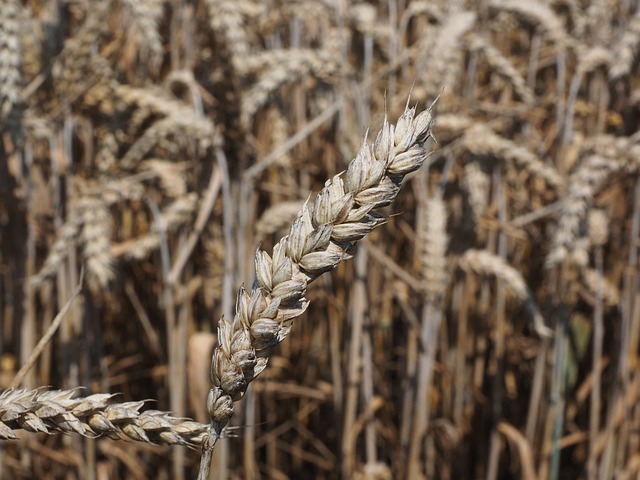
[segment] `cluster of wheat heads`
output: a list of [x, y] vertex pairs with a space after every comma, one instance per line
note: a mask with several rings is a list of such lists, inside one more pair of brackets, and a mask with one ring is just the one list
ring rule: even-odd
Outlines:
[[[131, 438], [119, 427], [140, 426], [147, 408], [162, 411], [163, 430], [144, 433], [156, 444], [187, 416], [206, 426], [211, 354], [218, 344], [216, 370], [232, 383], [213, 402], [228, 407], [252, 376], [219, 370], [236, 346], [218, 343], [217, 326], [235, 331], [249, 316], [234, 317], [237, 287], [253, 284], [256, 247], [283, 255], [279, 241], [294, 222], [316, 230], [311, 198], [301, 221], [295, 219], [311, 192], [322, 192], [325, 179], [346, 170], [366, 130], [379, 131], [383, 111], [398, 119], [410, 89], [413, 103], [428, 105], [440, 94], [435, 137], [440, 145], [420, 172], [406, 179], [387, 225], [360, 241], [355, 258], [318, 279], [304, 295], [310, 303], [291, 336], [270, 353], [269, 365], [234, 406], [231, 424], [238, 436], [218, 440], [212, 466], [219, 478], [608, 478], [637, 476], [639, 359], [638, 240], [640, 208], [638, 132], [640, 17], [637, 2], [550, 0], [312, 2], [308, 0], [86, 1], [0, 0], [0, 390], [8, 392], [21, 366], [39, 352], [22, 381], [22, 416], [7, 422], [42, 432], [0, 444], [1, 471], [12, 478], [129, 478], [196, 477], [199, 451], [46, 433], [56, 415], [92, 436], [86, 415], [77, 425], [64, 407], [101, 392], [122, 393], [92, 413], [111, 422], [105, 433]], [[59, 392], [54, 409], [38, 387], [48, 385], [65, 393], [86, 386], [71, 399]], [[109, 419], [104, 409], [124, 404], [131, 421]], [[247, 289], [238, 305], [262, 301]], [[201, 430], [187, 441], [192, 444], [202, 441]], [[83, 267], [86, 281], [75, 296]], [[68, 304], [66, 316], [52, 320]]]

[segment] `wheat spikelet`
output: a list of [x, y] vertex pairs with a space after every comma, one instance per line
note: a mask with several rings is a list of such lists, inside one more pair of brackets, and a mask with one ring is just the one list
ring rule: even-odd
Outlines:
[[234, 413], [233, 403], [243, 396], [250, 382], [265, 368], [272, 349], [288, 335], [294, 319], [306, 310], [308, 303], [304, 296], [308, 284], [324, 272], [332, 269], [349, 256], [355, 242], [385, 221], [374, 209], [390, 204], [398, 193], [402, 178], [422, 165], [427, 154], [424, 144], [431, 134], [432, 118], [430, 109], [416, 116], [414, 108], [407, 108], [395, 128], [386, 121], [377, 136], [373, 146], [365, 142], [343, 176], [337, 175], [327, 182], [312, 204], [306, 203], [291, 227], [290, 233], [275, 246], [271, 256], [263, 251], [257, 250], [255, 263], [257, 279], [250, 294], [241, 287], [236, 302], [236, 313], [233, 319], [220, 319], [218, 330], [219, 346], [213, 354], [211, 373], [214, 386], [207, 397], [207, 409], [212, 417], [212, 434], [220, 434]]
[[542, 178], [550, 185], [557, 188], [563, 185], [563, 179], [557, 171], [552, 167], [544, 163], [534, 154], [527, 149], [510, 140], [504, 138], [498, 135], [486, 126], [482, 124], [477, 124], [466, 132], [462, 140], [462, 144], [464, 148], [474, 155], [485, 156], [491, 156], [501, 160], [515, 163], [517, 166], [530, 172], [533, 176]]
[[163, 55], [163, 50], [162, 41], [158, 29], [158, 23], [163, 12], [163, 6], [164, 0], [122, 0], [125, 6], [126, 22], [131, 30], [131, 34], [135, 40], [140, 59], [149, 69], [153, 73], [157, 73], [162, 63]]
[[426, 296], [427, 301], [436, 305], [441, 301], [448, 282], [447, 256], [448, 236], [446, 232], [447, 222], [447, 208], [445, 202], [437, 196], [426, 200], [424, 210], [425, 219], [423, 223], [424, 227], [419, 233], [422, 247], [421, 258], [422, 289]]
[[603, 135], [592, 139], [585, 147], [583, 154], [584, 159], [569, 179], [569, 186], [567, 194], [563, 200], [562, 206], [546, 263], [548, 267], [557, 265], [565, 260], [571, 254], [574, 262], [582, 266], [586, 265], [588, 258], [587, 252], [588, 246], [588, 240], [586, 236], [586, 226], [587, 216], [595, 195], [606, 181], [613, 175], [622, 171], [635, 174], [640, 168], [640, 145], [634, 144], [627, 138], [617, 138]]
[[459, 267], [467, 273], [474, 273], [478, 275], [489, 276], [494, 276], [503, 281], [504, 285], [522, 302], [532, 317], [535, 329], [538, 334], [543, 337], [550, 337], [552, 334], [551, 330], [545, 325], [544, 320], [538, 309], [534, 298], [521, 274], [514, 268], [508, 264], [500, 257], [487, 251], [470, 249], [463, 254], [459, 261]]
[[19, 7], [16, 0], [2, 0], [0, 3], [0, 119], [5, 119], [18, 101], [20, 92], [21, 74], [20, 70], [21, 64], [21, 49], [20, 32]]
[[632, 18], [619, 43], [611, 49], [614, 53], [615, 61], [610, 64], [609, 71], [609, 78], [615, 80], [627, 75], [631, 72], [632, 67], [636, 58], [638, 49], [640, 46], [640, 10], [638, 10]]
[[508, 80], [512, 86], [515, 92], [525, 103], [529, 104], [533, 103], [534, 98], [533, 93], [527, 85], [524, 78], [507, 58], [496, 48], [480, 36], [475, 35], [470, 38], [470, 44], [472, 49], [480, 51], [492, 69], [493, 70]]
[[116, 394], [95, 394], [85, 397], [75, 397], [79, 389], [70, 390], [51, 390], [39, 389], [35, 390], [15, 389], [6, 390], [0, 394], [0, 440], [18, 439], [13, 430], [21, 429], [34, 433], [74, 433], [90, 438], [105, 436], [114, 439], [125, 439], [154, 444], [196, 446], [200, 445], [208, 426], [191, 420], [172, 416], [169, 412], [153, 410], [140, 411], [145, 401], [135, 402], [112, 403], [111, 400]]

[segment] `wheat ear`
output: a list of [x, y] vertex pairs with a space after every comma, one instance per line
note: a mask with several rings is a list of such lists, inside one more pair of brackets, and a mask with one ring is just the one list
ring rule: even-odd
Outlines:
[[415, 109], [407, 107], [395, 126], [390, 125], [386, 119], [373, 144], [364, 143], [344, 174], [340, 174], [327, 181], [313, 203], [306, 202], [290, 229], [289, 235], [282, 238], [274, 248], [271, 256], [258, 249], [255, 258], [256, 279], [250, 294], [242, 287], [237, 296], [235, 317], [231, 319], [222, 318], [219, 323], [218, 334], [219, 345], [213, 355], [211, 370], [213, 386], [208, 395], [207, 408], [211, 417], [210, 437], [205, 442], [199, 478], [207, 478], [211, 455], [218, 437], [234, 413], [234, 403], [242, 398], [250, 383], [265, 368], [272, 349], [288, 335], [294, 318], [302, 314], [309, 304], [304, 297], [307, 285], [321, 274], [334, 268], [343, 260], [348, 258], [356, 242], [386, 219], [374, 210], [389, 205], [395, 198], [405, 175], [418, 169], [427, 157], [428, 152], [424, 144], [432, 134], [433, 119], [430, 108], [416, 116]]
[[113, 439], [129, 439], [144, 443], [195, 446], [200, 445], [209, 425], [173, 416], [167, 412], [153, 410], [139, 411], [145, 401], [118, 403], [109, 402], [116, 395], [100, 393], [81, 398], [73, 398], [79, 389], [65, 390], [27, 390], [20, 388], [6, 390], [0, 394], [0, 440], [17, 439], [14, 430], [23, 429], [30, 432], [59, 433], [75, 433], [91, 438], [105, 435]]

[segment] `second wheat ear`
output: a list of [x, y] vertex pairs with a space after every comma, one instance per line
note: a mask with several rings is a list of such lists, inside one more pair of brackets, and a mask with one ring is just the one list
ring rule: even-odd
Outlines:
[[[218, 345], [213, 355], [211, 369], [213, 387], [209, 392], [206, 405], [211, 418], [210, 438], [205, 444], [205, 454], [212, 451], [218, 438], [234, 413], [234, 403], [242, 398], [249, 385], [265, 368], [273, 348], [289, 334], [294, 319], [305, 311], [309, 303], [305, 298], [306, 286], [323, 273], [333, 269], [343, 260], [348, 259], [355, 243], [387, 219], [377, 210], [392, 203], [400, 189], [403, 178], [420, 167], [429, 154], [426, 143], [432, 136], [433, 119], [432, 106], [416, 115], [416, 109], [407, 107], [395, 126], [385, 120], [372, 145], [365, 141], [345, 172], [328, 180], [313, 202], [306, 202], [291, 226], [289, 233], [276, 244], [271, 255], [259, 249], [255, 256], [256, 280], [250, 292], [241, 287], [236, 300], [236, 312], [233, 319], [221, 318], [218, 329]], [[203, 465], [208, 464], [207, 455], [203, 455]]]

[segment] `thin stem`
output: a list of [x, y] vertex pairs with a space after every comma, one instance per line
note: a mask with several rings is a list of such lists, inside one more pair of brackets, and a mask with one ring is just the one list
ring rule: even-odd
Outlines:
[[31, 369], [44, 349], [49, 343], [57, 331], [74, 301], [82, 291], [84, 272], [84, 268], [82, 268], [79, 282], [64, 306], [56, 316], [47, 330], [31, 353], [28, 359], [18, 372], [11, 383], [10, 388], [16, 388], [20, 386], [25, 376]]

